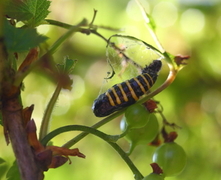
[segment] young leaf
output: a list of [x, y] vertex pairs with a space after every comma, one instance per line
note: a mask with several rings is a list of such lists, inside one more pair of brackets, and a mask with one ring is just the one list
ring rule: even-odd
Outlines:
[[64, 62], [63, 64], [57, 64], [58, 69], [62, 72], [64, 72], [68, 74], [71, 74], [73, 70], [75, 65], [77, 62], [77, 60], [73, 60], [68, 57], [65, 57]]
[[67, 72], [71, 73], [72, 72], [75, 65], [77, 61], [78, 60], [73, 60], [68, 58], [67, 56], [65, 59], [65, 70], [64, 68], [65, 72]]
[[36, 29], [28, 28], [16, 28], [13, 26], [12, 26], [7, 22], [6, 21], [4, 28], [4, 38], [6, 46], [8, 51], [17, 52], [24, 52], [29, 50], [37, 46], [41, 43], [45, 41], [47, 38], [47, 37], [39, 35], [37, 33]]
[[28, 0], [20, 1], [10, 0], [6, 5], [6, 12], [5, 10], [6, 15], [19, 21], [23, 21], [24, 22], [29, 26], [34, 27], [38, 25], [49, 13], [48, 9], [50, 5], [50, 1], [46, 0]]

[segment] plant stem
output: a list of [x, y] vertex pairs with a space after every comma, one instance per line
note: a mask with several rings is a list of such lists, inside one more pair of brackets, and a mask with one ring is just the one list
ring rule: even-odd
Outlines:
[[43, 139], [43, 137], [45, 137], [47, 135], [49, 127], [51, 115], [55, 104], [57, 100], [59, 95], [62, 88], [62, 87], [58, 82], [58, 84], [49, 102], [45, 111], [44, 117], [43, 117], [40, 129], [39, 136], [39, 140]]
[[[9, 136], [16, 159], [21, 177], [22, 180], [42, 180], [44, 176], [43, 171], [38, 165], [35, 159], [35, 156], [28, 142], [27, 135], [24, 126], [23, 122], [22, 105], [20, 98], [20, 87], [13, 86], [14, 74], [15, 76], [14, 70], [7, 66], [8, 65], [7, 61], [7, 57], [3, 57], [3, 54], [6, 54], [2, 48], [0, 48], [1, 55], [0, 59], [3, 59], [2, 80], [0, 84], [1, 90], [0, 97], [2, 101], [2, 108], [1, 110], [4, 127], [4, 131], [7, 143], [9, 143]], [[3, 47], [3, 44], [0, 43], [0, 47]]]
[[47, 53], [53, 54], [58, 47], [68, 38], [75, 32], [77, 32], [81, 29], [80, 28], [79, 26], [72, 26], [67, 32], [58, 39], [57, 40], [50, 48], [48, 52]]
[[89, 127], [81, 125], [68, 125], [70, 126], [65, 126], [57, 129], [51, 132], [42, 139], [41, 143], [44, 145], [46, 145], [51, 139], [59, 134], [70, 131], [84, 131], [84, 132], [92, 134], [102, 139], [112, 146], [118, 153], [121, 157], [126, 163], [129, 167], [135, 176], [135, 178], [136, 180], [140, 180], [144, 177], [142, 175], [130, 159], [127, 155], [121, 148], [119, 145], [112, 141], [116, 141], [115, 136], [108, 135], [102, 132], [91, 127]]
[[[28, 142], [26, 133], [24, 128], [22, 124], [22, 114], [21, 109], [13, 111], [12, 111], [5, 107], [2, 110], [3, 119], [8, 130], [10, 139], [13, 149], [17, 162], [21, 177], [22, 180], [41, 180], [44, 178], [43, 171], [38, 167], [38, 163], [36, 162], [35, 161], [34, 155], [30, 146]], [[15, 101], [10, 105], [14, 105]]]
[[[97, 123], [90, 127], [96, 129], [109, 122], [116, 117], [117, 117], [123, 113], [125, 111], [123, 110], [121, 111], [120, 111], [109, 116], [103, 119]], [[70, 148], [72, 146], [82, 139], [90, 133], [87, 132], [83, 132], [81, 133], [74, 138], [65, 143], [62, 147]]]

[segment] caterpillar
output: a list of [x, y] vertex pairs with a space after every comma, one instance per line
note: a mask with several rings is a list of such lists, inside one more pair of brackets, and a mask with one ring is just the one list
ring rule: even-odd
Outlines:
[[131, 79], [118, 84], [116, 84], [109, 89], [104, 93], [100, 95], [99, 96], [94, 102], [92, 108], [94, 114], [98, 117], [102, 117], [107, 116], [111, 114], [116, 111], [118, 111], [125, 107], [127, 107], [133, 104], [143, 95], [149, 91], [149, 90], [153, 85], [157, 79], [158, 73], [161, 69], [162, 63], [160, 60], [153, 60], [153, 61], [150, 65], [145, 67], [142, 71], [140, 75]]

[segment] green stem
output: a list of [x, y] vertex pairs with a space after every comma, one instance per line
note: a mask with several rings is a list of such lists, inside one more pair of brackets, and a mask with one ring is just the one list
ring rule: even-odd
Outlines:
[[[67, 24], [59, 21], [49, 19], [45, 19], [47, 25], [48, 24], [53, 25], [67, 29], [70, 29], [72, 27], [79, 27], [79, 26]], [[84, 20], [85, 24], [86, 27], [86, 20]], [[83, 26], [83, 23], [82, 24]]]
[[109, 39], [111, 39], [113, 37], [121, 37], [130, 39], [142, 42], [143, 43], [147, 46], [151, 48], [153, 50], [157, 52], [158, 54], [163, 55], [164, 55], [164, 53], [160, 51], [160, 50], [149, 44], [142, 40], [132, 36], [126, 35], [114, 34], [116, 35], [112, 35]]
[[88, 30], [93, 31], [95, 32], [97, 28], [117, 32], [122, 31], [118, 28], [114, 28], [106, 26], [101, 26], [90, 24], [94, 22], [94, 18], [89, 25], [86, 19], [83, 19], [81, 23], [80, 23], [76, 26], [77, 25], [73, 25], [61, 22], [54, 20], [49, 19], [45, 19], [45, 22], [47, 23], [43, 23], [40, 25], [46, 25], [48, 24], [57, 26], [63, 28], [68, 29], [75, 26], [75, 27], [79, 26], [77, 27], [81, 26], [80, 29], [81, 27], [81, 32], [83, 32], [83, 33]]
[[92, 134], [104, 140], [105, 141], [115, 149], [121, 157], [126, 163], [129, 167], [135, 176], [135, 179], [137, 180], [141, 180], [143, 177], [139, 170], [136, 167], [127, 155], [121, 148], [118, 144], [115, 143], [116, 139], [115, 136], [108, 135], [102, 132], [91, 127], [89, 127], [81, 125], [71, 125], [67, 126], [61, 127], [51, 132], [42, 139], [41, 142], [44, 145], [46, 145], [51, 139], [59, 134], [70, 131], [84, 131], [84, 132]]
[[139, 180], [143, 179], [143, 175], [141, 174], [137, 168], [133, 163], [128, 156], [116, 143], [110, 142], [108, 143], [119, 153], [121, 157], [127, 164], [133, 173], [134, 175], [135, 180]]
[[130, 143], [130, 145], [129, 149], [127, 153], [127, 154], [129, 157], [137, 145], [137, 143]]
[[128, 133], [130, 129], [131, 128], [127, 128], [129, 127], [127, 126], [123, 133], [122, 132], [119, 136], [118, 134], [119, 139], [123, 137], [128, 134]]
[[[90, 127], [96, 129], [109, 122], [120, 115], [125, 111], [123, 110], [119, 111], [118, 112], [111, 115], [103, 119], [97, 123]], [[74, 138], [65, 143], [62, 147], [70, 148], [72, 146], [82, 139], [90, 133], [87, 132], [83, 132], [81, 133]]]
[[113, 141], [110, 135], [108, 135], [104, 133], [93, 128], [81, 125], [67, 125], [69, 126], [65, 126], [55, 129], [57, 130], [54, 130], [49, 133], [41, 140], [40, 140], [42, 145], [46, 146], [48, 142], [56, 136], [62, 133], [72, 131], [83, 131], [88, 133], [88, 134], [90, 133], [99, 137], [108, 142], [109, 142]]
[[80, 27], [78, 26], [74, 26], [72, 27], [63, 35], [51, 46], [48, 52], [48, 53], [53, 54], [58, 47], [68, 38], [75, 32], [79, 32], [80, 31]]
[[39, 134], [39, 138], [40, 140], [44, 138], [47, 135], [49, 127], [51, 115], [54, 107], [59, 95], [62, 88], [62, 86], [58, 83], [57, 87], [56, 87], [55, 91], [52, 96], [52, 97], [49, 102], [45, 111], [44, 117], [43, 117], [41, 125]]
[[91, 23], [89, 25], [90, 29], [92, 27], [93, 29], [93, 24], [95, 20], [97, 12], [98, 11], [94, 9], [94, 13]]

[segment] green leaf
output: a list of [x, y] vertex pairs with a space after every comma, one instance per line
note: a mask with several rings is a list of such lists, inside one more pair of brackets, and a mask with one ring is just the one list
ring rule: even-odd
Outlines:
[[5, 2], [8, 4], [6, 4], [5, 9], [5, 14], [10, 17], [18, 20], [19, 21], [26, 21], [32, 18], [33, 16], [33, 14], [29, 11], [29, 7], [27, 7], [26, 2], [27, 1], [20, 1], [10, 0]]
[[0, 178], [1, 180], [7, 170], [7, 165], [5, 160], [1, 158], [0, 159]]
[[18, 166], [16, 161], [15, 160], [12, 166], [11, 166], [6, 175], [7, 180], [21, 180], [19, 171]]
[[0, 157], [0, 165], [6, 162], [5, 160]]
[[30, 28], [16, 28], [7, 22], [4, 27], [4, 38], [6, 46], [8, 51], [15, 52], [24, 52], [29, 50], [32, 48], [37, 47], [40, 43], [44, 42], [47, 38], [47, 37], [40, 35], [38, 35], [36, 29]]
[[46, 18], [49, 13], [48, 9], [50, 5], [50, 1], [46, 0], [38, 0], [32, 1], [34, 0], [29, 0], [26, 2], [29, 2], [29, 6], [31, 9], [34, 16], [33, 17], [33, 18], [28, 21], [28, 23], [30, 26], [34, 26], [37, 25]]
[[50, 1], [46, 0], [29, 0], [19, 1], [11, 0], [7, 3], [6, 8], [6, 15], [8, 15], [8, 16], [18, 20], [18, 21], [22, 21], [26, 23], [29, 26], [33, 27], [37, 26], [40, 22], [44, 20], [49, 13], [48, 9], [50, 5]]

